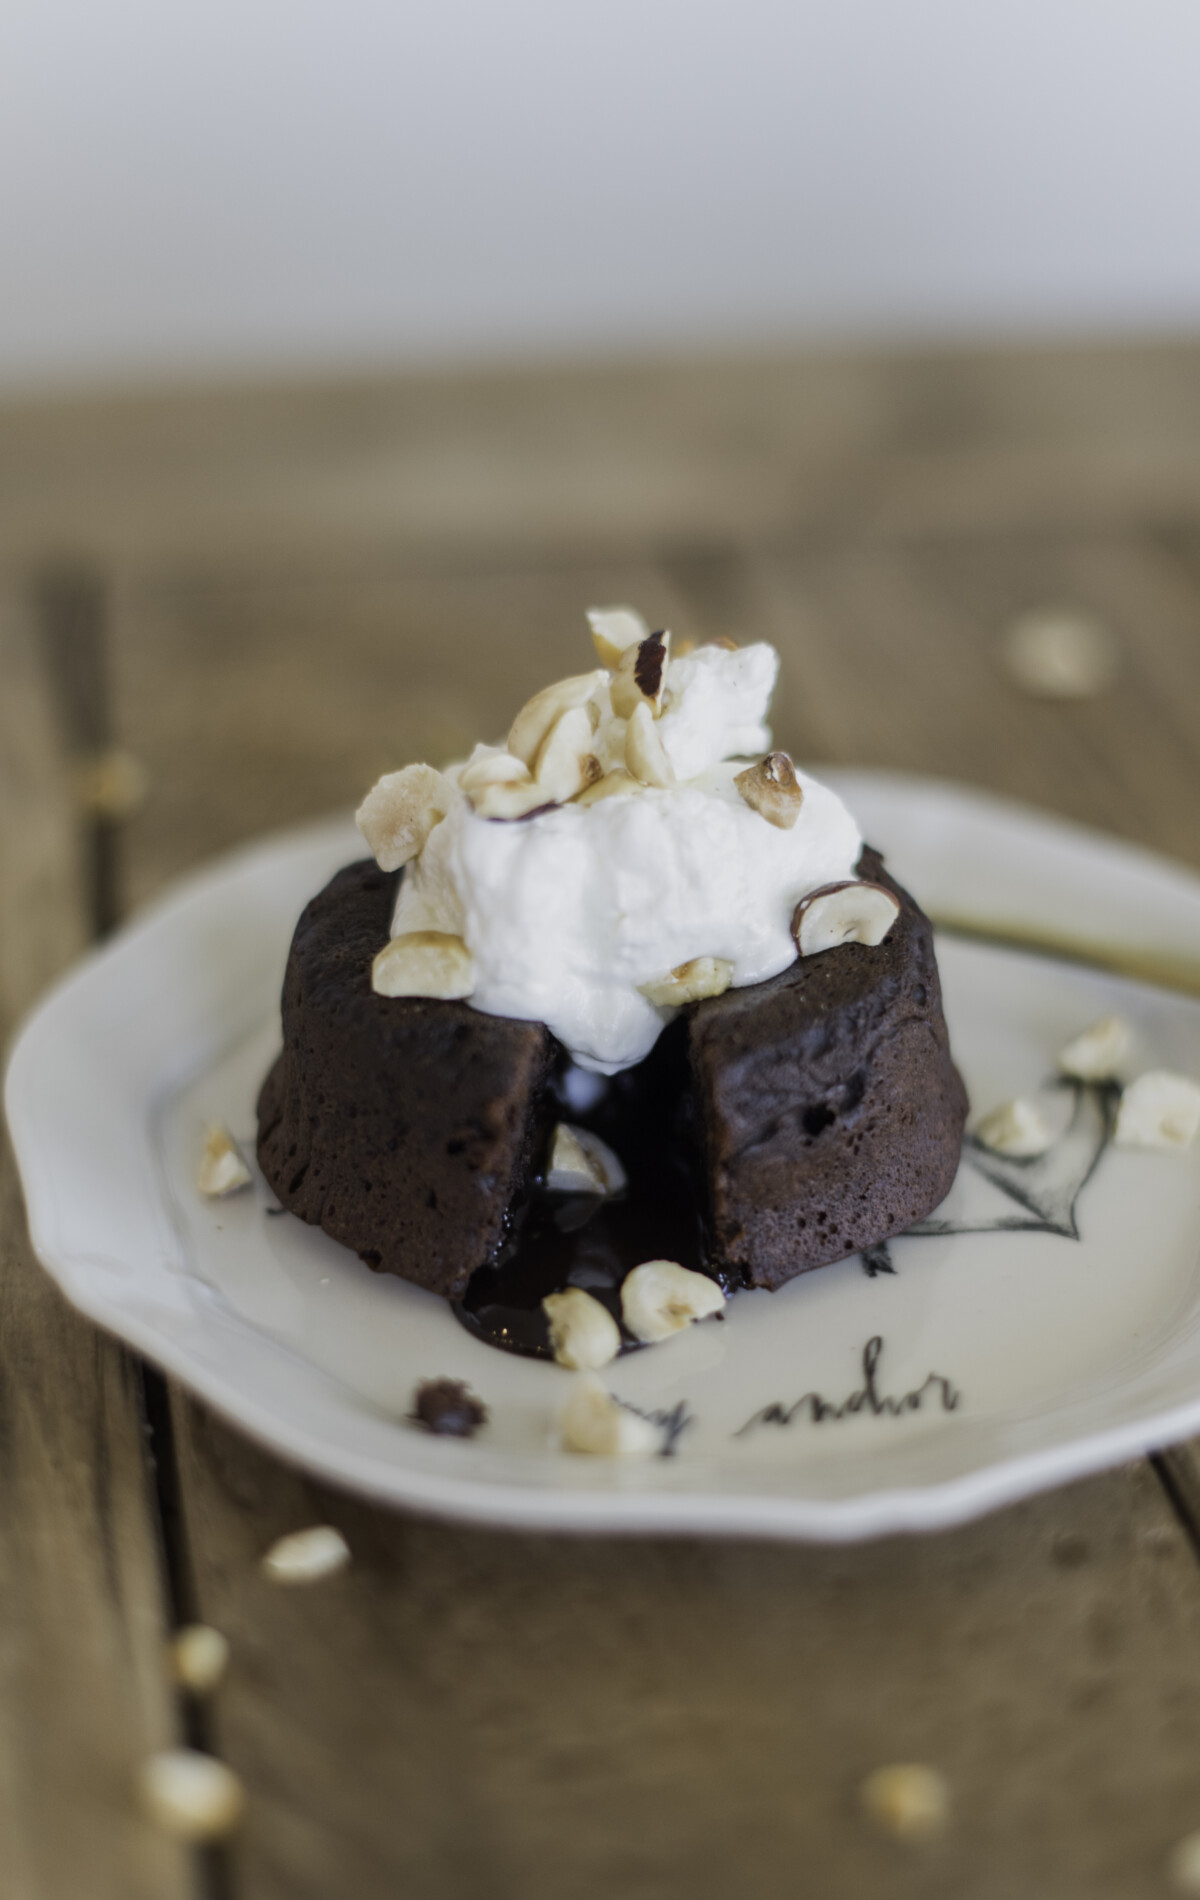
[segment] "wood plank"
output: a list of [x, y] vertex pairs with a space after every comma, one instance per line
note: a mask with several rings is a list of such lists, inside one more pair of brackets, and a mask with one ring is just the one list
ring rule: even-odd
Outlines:
[[[1152, 1470], [1142, 1463], [943, 1536], [830, 1551], [681, 1542], [498, 1536], [383, 1513], [302, 1478], [175, 1392], [173, 1411], [198, 1602], [234, 1643], [234, 1667], [216, 1705], [221, 1748], [248, 1781], [252, 1806], [236, 1865], [245, 1900], [527, 1893], [668, 1897], [785, 1890], [972, 1896], [1051, 1891], [1063, 1900], [1158, 1893], [1170, 1844], [1200, 1820], [1190, 1756], [1200, 1736], [1200, 1581], [1191, 1549]], [[324, 583], [216, 574], [126, 590], [118, 643], [120, 735], [153, 765], [152, 799], [129, 833], [130, 885], [141, 897], [217, 843], [357, 795], [377, 766], [485, 731], [552, 667], [574, 668], [579, 607], [592, 597], [633, 598], [687, 631], [777, 635], [794, 678], [779, 729], [814, 755], [958, 772], [1070, 809], [1101, 792], [1100, 733], [1038, 721], [998, 696], [990, 600], [977, 573], [963, 595], [936, 548], [816, 539], [807, 550], [755, 555], [698, 535], [658, 569], [643, 560], [534, 569], [518, 562], [333, 573]], [[860, 1776], [896, 1757], [930, 1760], [950, 1776], [957, 1818], [946, 1842], [917, 1855], [873, 1839], [855, 1808]], [[349, 1572], [307, 1592], [279, 1593], [256, 1564], [274, 1535], [319, 1520], [341, 1525], [356, 1556]], [[1117, 784], [1140, 768], [1122, 753]]]
[[57, 549], [82, 549], [111, 567], [145, 569], [163, 562], [371, 559], [388, 549], [410, 560], [490, 548], [576, 557], [716, 537], [755, 545], [813, 531], [912, 533], [952, 525], [966, 529], [1127, 524], [1130, 520], [1194, 517], [1200, 462], [1197, 345], [937, 351], [767, 353], [440, 375], [377, 375], [271, 387], [238, 385], [0, 404], [0, 562], [24, 564]]
[[[141, 1756], [175, 1736], [175, 1714], [162, 1660], [166, 1624], [137, 1369], [127, 1354], [72, 1313], [29, 1251], [15, 1167], [5, 1138], [0, 1155], [0, 1814], [6, 1893], [23, 1900], [85, 1894], [98, 1900], [167, 1900], [190, 1891], [189, 1867], [179, 1849], [148, 1828], [134, 1807], [133, 1773]], [[0, 597], [0, 1038], [6, 1042], [20, 1014], [83, 947], [87, 936], [76, 812], [32, 632], [16, 601]]]

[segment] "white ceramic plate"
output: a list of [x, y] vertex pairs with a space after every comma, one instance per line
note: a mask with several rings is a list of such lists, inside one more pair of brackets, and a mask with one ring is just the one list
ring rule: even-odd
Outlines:
[[[954, 1523], [1002, 1502], [1200, 1430], [1200, 1151], [1170, 1156], [1106, 1148], [1104, 1100], [1092, 1090], [1056, 1097], [1074, 1124], [1050, 1159], [997, 1184], [967, 1160], [938, 1218], [957, 1230], [893, 1241], [888, 1271], [868, 1276], [859, 1257], [801, 1278], [778, 1294], [739, 1294], [722, 1325], [708, 1324], [608, 1368], [610, 1389], [642, 1410], [687, 1419], [673, 1455], [626, 1463], [573, 1457], [556, 1450], [553, 1425], [571, 1376], [554, 1366], [507, 1356], [469, 1337], [439, 1299], [381, 1275], [275, 1206], [263, 1182], [228, 1202], [203, 1202], [193, 1183], [204, 1125], [224, 1120], [252, 1154], [256, 1089], [277, 1044], [277, 997], [291, 930], [305, 900], [361, 847], [348, 820], [264, 841], [191, 878], [78, 968], [34, 1013], [11, 1057], [6, 1098], [37, 1252], [71, 1299], [272, 1448], [374, 1498], [492, 1524], [841, 1539]], [[897, 873], [928, 906], [1200, 955], [1200, 878], [1138, 850], [967, 790], [882, 775], [829, 774]], [[1064, 1040], [1100, 1014], [1119, 1009], [1136, 1023], [1143, 1063], [1200, 1074], [1200, 1003], [1041, 958], [945, 938], [938, 945], [952, 1039], [976, 1111], [1043, 1083]], [[418, 1380], [443, 1375], [466, 1379], [489, 1406], [489, 1424], [471, 1442], [430, 1437], [405, 1420]]]

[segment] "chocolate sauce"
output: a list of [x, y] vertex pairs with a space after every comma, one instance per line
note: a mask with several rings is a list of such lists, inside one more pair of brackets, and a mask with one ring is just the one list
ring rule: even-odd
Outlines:
[[[489, 1344], [526, 1356], [552, 1359], [548, 1325], [541, 1303], [546, 1295], [569, 1287], [581, 1287], [604, 1305], [621, 1324], [620, 1286], [631, 1269], [650, 1259], [668, 1259], [694, 1270], [707, 1271], [730, 1291], [730, 1281], [707, 1262], [703, 1200], [684, 1054], [684, 1022], [669, 1028], [643, 1063], [612, 1078], [593, 1077], [562, 1063], [553, 1080], [557, 1118], [594, 1131], [616, 1151], [628, 1174], [628, 1187], [618, 1196], [550, 1194], [536, 1181], [494, 1262], [474, 1273], [464, 1299], [453, 1308], [466, 1329]], [[624, 1351], [639, 1343], [623, 1332]]]

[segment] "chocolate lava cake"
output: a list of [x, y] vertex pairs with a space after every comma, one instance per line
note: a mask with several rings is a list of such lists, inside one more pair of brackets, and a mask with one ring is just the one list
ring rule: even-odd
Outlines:
[[[281, 1203], [358, 1253], [371, 1267], [396, 1274], [457, 1302], [468, 1325], [519, 1350], [542, 1351], [541, 1297], [570, 1279], [612, 1293], [631, 1266], [657, 1255], [706, 1270], [728, 1287], [770, 1288], [899, 1233], [929, 1213], [947, 1194], [957, 1169], [967, 1103], [950, 1055], [929, 920], [866, 848], [857, 875], [888, 887], [901, 904], [897, 919], [881, 945], [848, 944], [796, 960], [776, 978], [687, 1005], [644, 1062], [596, 1086], [586, 1107], [571, 1090], [565, 1053], [544, 1025], [484, 1014], [464, 1002], [378, 995], [372, 990], [371, 960], [387, 941], [400, 873], [384, 874], [371, 859], [343, 869], [303, 912], [291, 947], [282, 999], [284, 1046], [259, 1095], [259, 1161]], [[609, 1141], [629, 1170], [629, 1189], [574, 1226], [534, 1191], [555, 1121], [567, 1117]], [[525, 1342], [511, 1332], [514, 1309], [532, 1315]], [[507, 1315], [489, 1330], [488, 1312]]]

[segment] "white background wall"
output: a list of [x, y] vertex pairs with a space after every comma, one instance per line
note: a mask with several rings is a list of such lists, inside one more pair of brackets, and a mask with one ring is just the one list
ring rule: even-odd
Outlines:
[[342, 0], [4, 0], [0, 10], [0, 385], [366, 361], [405, 361], [839, 334], [931, 336], [1200, 327], [1200, 4], [1194, 0]]

